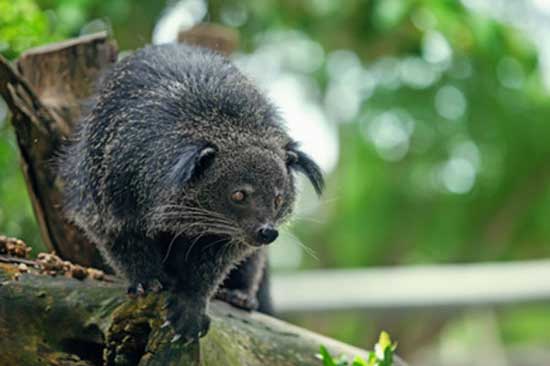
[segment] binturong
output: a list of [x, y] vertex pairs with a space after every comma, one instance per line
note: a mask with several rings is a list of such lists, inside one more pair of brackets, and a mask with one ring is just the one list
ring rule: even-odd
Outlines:
[[166, 309], [167, 323], [174, 327], [177, 339], [192, 341], [207, 333], [210, 321], [207, 312], [210, 299], [216, 296], [238, 307], [270, 312], [265, 246], [278, 238], [278, 228], [291, 214], [296, 195], [295, 174], [302, 173], [310, 180], [319, 195], [324, 185], [320, 169], [289, 136], [274, 106], [229, 60], [209, 50], [185, 45], [170, 44], [146, 47], [121, 60], [103, 77], [91, 107], [58, 161], [59, 173], [64, 183], [64, 206], [66, 215], [96, 244], [110, 265], [129, 282], [129, 294], [138, 295], [164, 290], [169, 293]]

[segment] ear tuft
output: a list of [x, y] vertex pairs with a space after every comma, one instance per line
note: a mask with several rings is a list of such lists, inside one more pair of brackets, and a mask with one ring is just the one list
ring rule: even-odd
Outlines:
[[305, 153], [298, 149], [298, 144], [294, 142], [291, 143], [286, 146], [287, 155], [287, 164], [289, 168], [302, 173], [309, 179], [318, 195], [320, 196], [324, 188], [324, 179], [321, 171], [318, 165]]
[[214, 147], [208, 146], [200, 151], [199, 160], [201, 160], [213, 158], [216, 152], [216, 150]]
[[290, 166], [297, 163], [299, 158], [297, 153], [295, 151], [289, 150], [286, 153], [286, 163], [289, 167]]
[[169, 174], [169, 181], [176, 184], [182, 185], [195, 178], [200, 176], [208, 166], [210, 166], [217, 152], [216, 148], [206, 143], [189, 144], [183, 149]]

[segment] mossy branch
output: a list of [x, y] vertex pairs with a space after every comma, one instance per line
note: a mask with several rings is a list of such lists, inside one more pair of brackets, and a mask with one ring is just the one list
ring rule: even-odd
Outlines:
[[63, 276], [53, 276], [37, 273], [30, 264], [29, 270], [22, 274], [17, 264], [4, 261], [0, 263], [0, 353], [0, 364], [5, 365], [115, 365], [203, 365], [207, 366], [276, 365], [286, 365], [321, 366], [321, 362], [316, 356], [321, 345], [325, 345], [332, 354], [366, 355], [365, 351], [344, 344], [261, 314], [244, 312], [221, 302], [214, 302], [210, 309], [212, 324], [209, 334], [198, 343], [186, 347], [182, 344], [169, 342], [174, 335], [169, 327], [161, 328], [164, 317], [164, 295], [150, 295], [143, 298], [129, 299], [125, 292], [125, 285], [115, 280], [101, 281], [88, 278], [80, 280]]

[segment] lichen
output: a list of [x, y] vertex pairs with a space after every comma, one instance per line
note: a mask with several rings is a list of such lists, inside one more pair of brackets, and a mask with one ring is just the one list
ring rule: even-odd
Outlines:
[[1, 263], [0, 261], [0, 285], [1, 287], [3, 281], [12, 280], [17, 280], [20, 274], [20, 272], [17, 266], [9, 263]]
[[14, 238], [7, 237], [0, 234], [0, 254], [5, 255], [14, 256], [20, 258], [27, 258], [32, 249], [28, 246], [22, 240]]
[[159, 310], [159, 295], [152, 294], [145, 297], [135, 299], [134, 301], [127, 301], [115, 309], [112, 315], [112, 322], [107, 332], [106, 346], [104, 352], [103, 358], [105, 365], [133, 365], [138, 363], [145, 353], [152, 327], [158, 328], [160, 325]]

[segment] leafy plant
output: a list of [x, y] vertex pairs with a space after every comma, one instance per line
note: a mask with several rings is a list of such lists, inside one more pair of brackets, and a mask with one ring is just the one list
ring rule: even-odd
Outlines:
[[377, 342], [374, 347], [374, 351], [370, 351], [366, 360], [359, 356], [356, 356], [351, 363], [347, 359], [346, 355], [342, 355], [336, 358], [332, 357], [325, 346], [321, 345], [320, 349], [320, 353], [318, 356], [323, 362], [323, 366], [393, 366], [394, 352], [397, 346], [397, 342], [392, 342], [388, 332], [382, 331]]
[[55, 40], [59, 39], [59, 35], [55, 35], [52, 31], [50, 22], [46, 14], [40, 10], [33, 0], [19, 0], [14, 2], [13, 0], [0, 0], [0, 53], [9, 58], [14, 58], [25, 49]]

